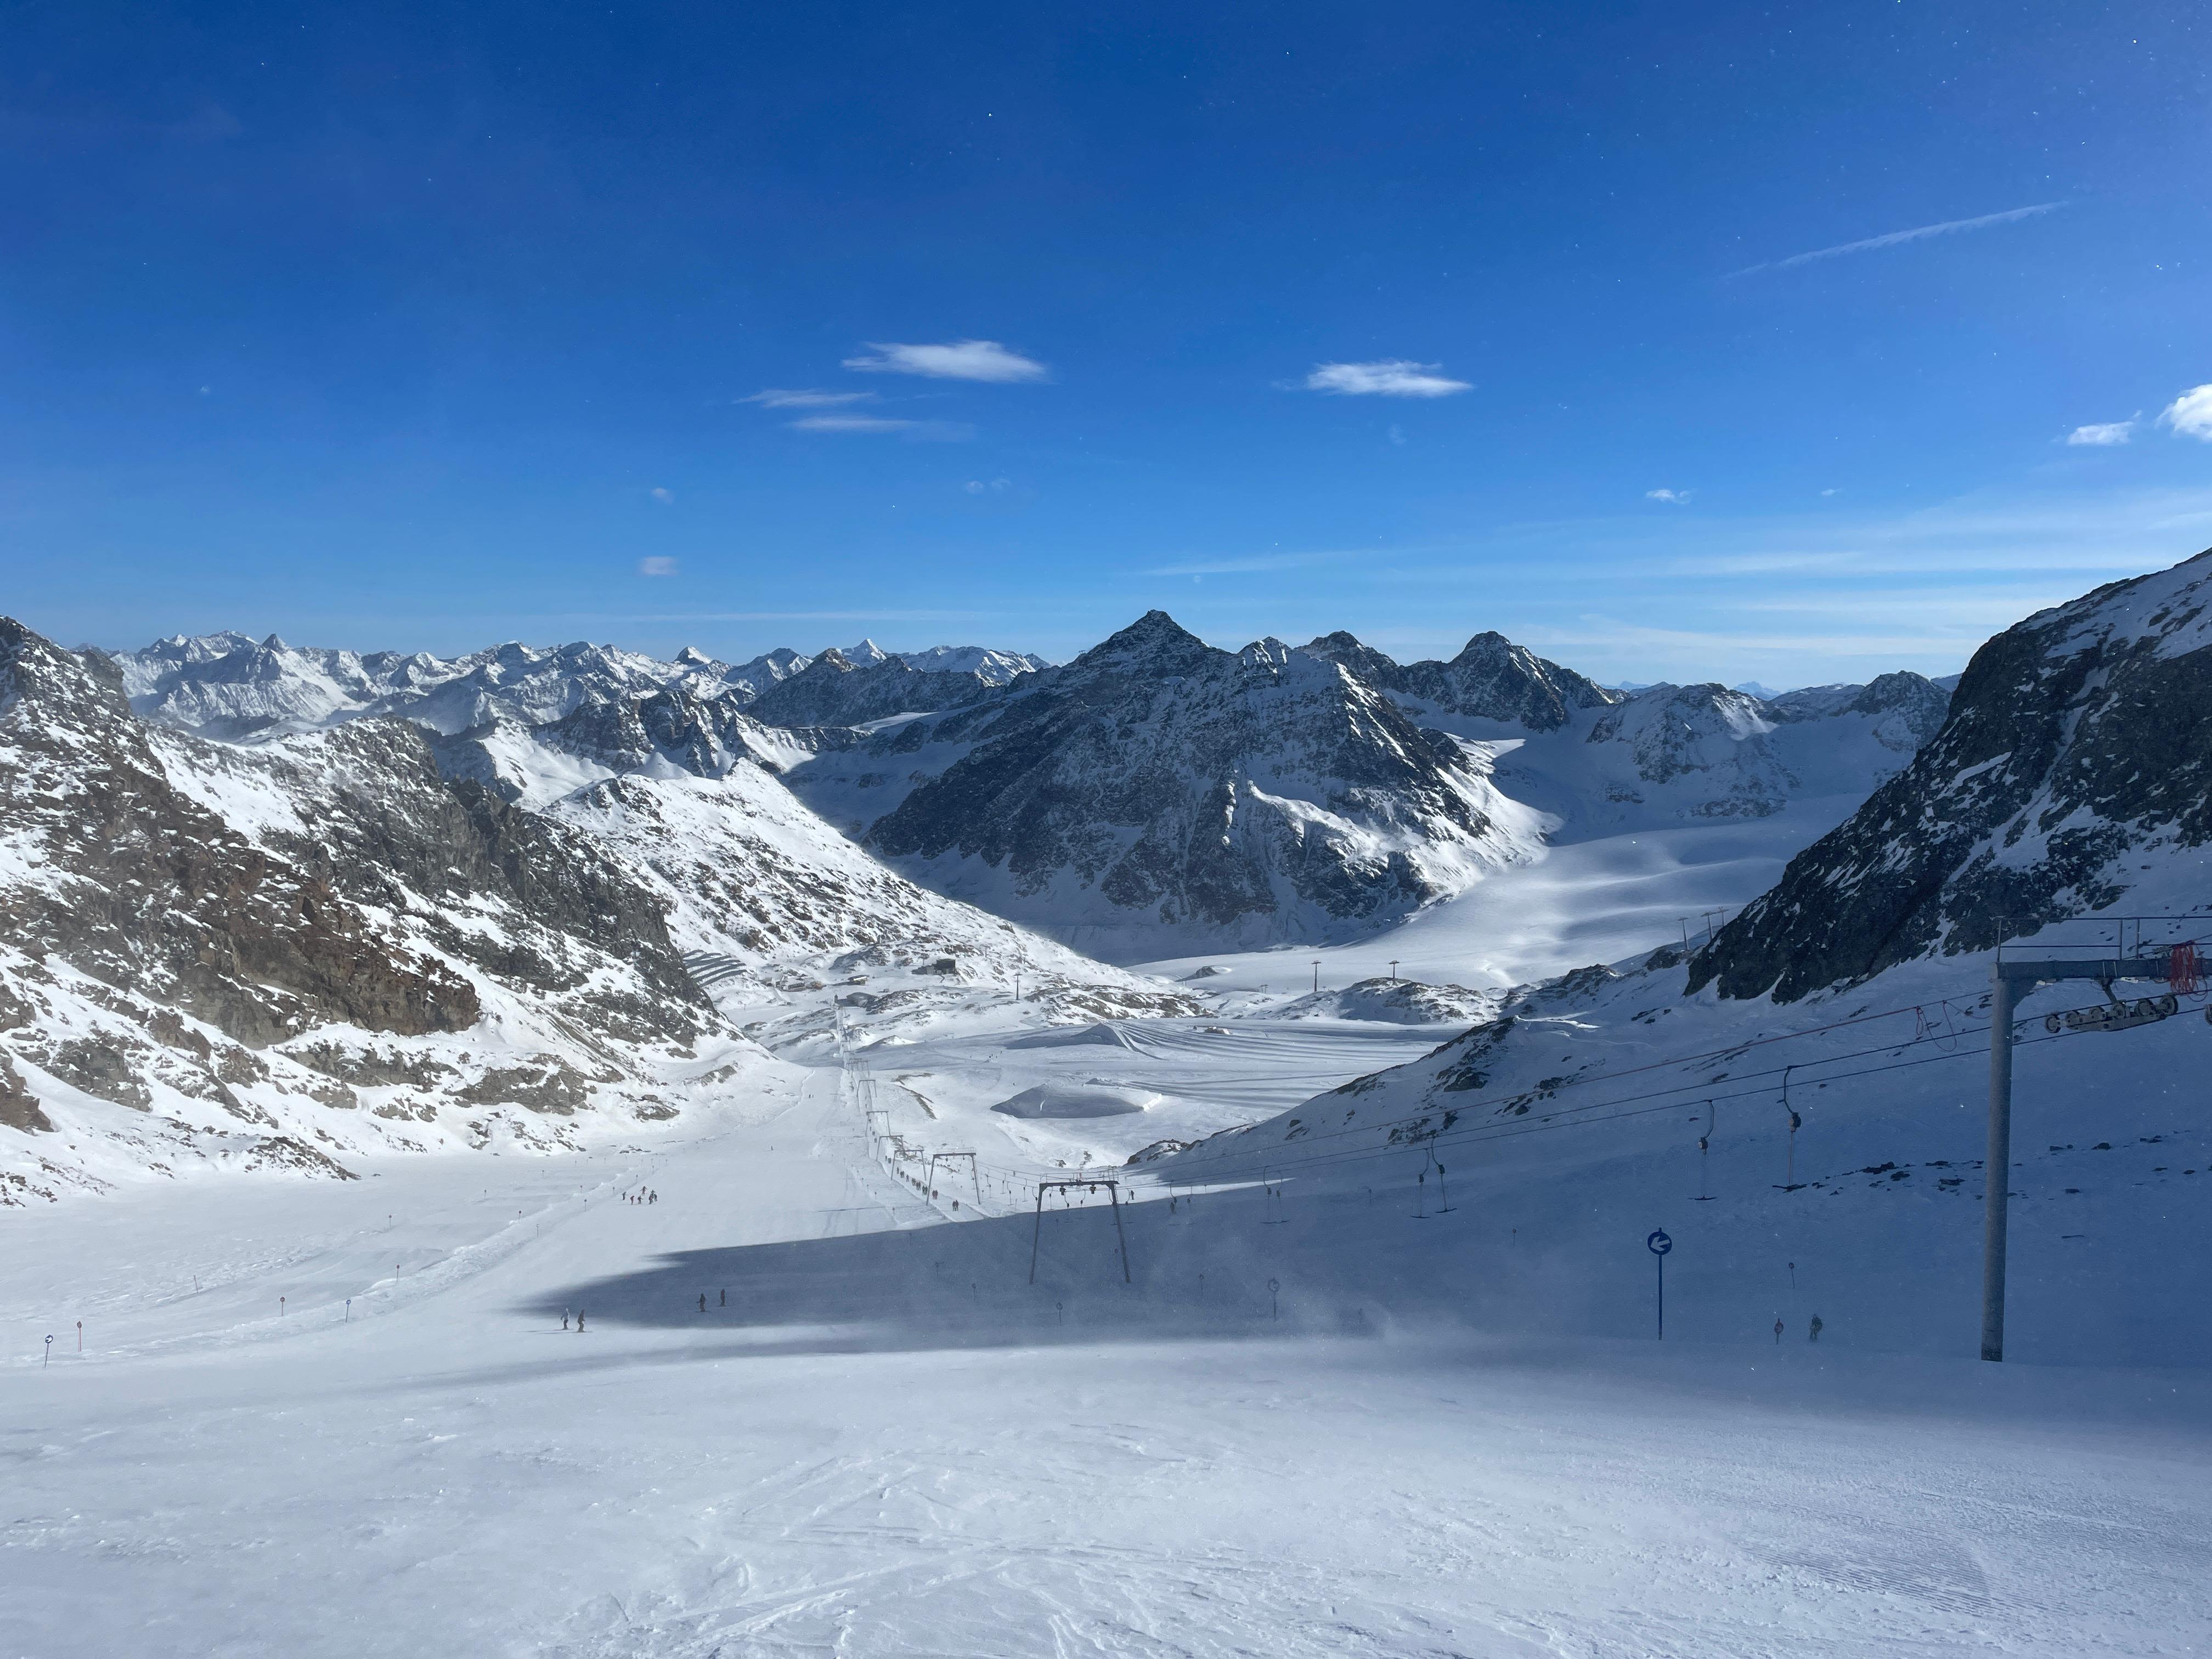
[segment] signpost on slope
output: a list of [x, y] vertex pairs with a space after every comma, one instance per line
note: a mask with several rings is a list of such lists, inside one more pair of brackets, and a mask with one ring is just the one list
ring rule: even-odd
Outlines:
[[1655, 1256], [1657, 1273], [1657, 1340], [1663, 1340], [1663, 1266], [1665, 1255], [1672, 1249], [1673, 1243], [1669, 1236], [1662, 1230], [1655, 1230], [1647, 1236], [1647, 1248]]

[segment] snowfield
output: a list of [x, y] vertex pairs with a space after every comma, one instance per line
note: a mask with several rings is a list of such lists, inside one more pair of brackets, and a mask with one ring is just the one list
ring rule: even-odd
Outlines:
[[[1427, 1263], [1510, 1274], [1482, 1208], [1266, 1226], [1258, 1194], [1138, 1204], [1126, 1217], [1134, 1282], [1124, 1286], [1104, 1212], [1052, 1216], [1032, 1288], [1027, 1218], [952, 1219], [884, 1173], [834, 1071], [787, 1072], [688, 1139], [550, 1158], [388, 1159], [348, 1184], [204, 1176], [161, 1191], [14, 1216], [3, 1312], [9, 1511], [0, 1564], [11, 1654], [1068, 1655], [2173, 1653], [2212, 1638], [2203, 1567], [2212, 1544], [2203, 1373], [2008, 1365], [1871, 1352], [1850, 1340], [1655, 1343], [1645, 1329], [1535, 1337], [1477, 1333], [1404, 1285]], [[1622, 1268], [1644, 1286], [1638, 1216]]]
[[[1397, 665], [1346, 635], [1216, 652], [1155, 613], [1066, 668], [980, 649], [659, 663], [585, 645], [441, 660], [174, 639], [106, 668], [7, 623], [0, 708], [14, 819], [0, 839], [0, 1651], [30, 1656], [2167, 1656], [2212, 1643], [2212, 1137], [2201, 1079], [2212, 1043], [2212, 555], [2033, 617], [1985, 645], [1954, 688], [1907, 674], [1762, 698], [1709, 684], [1611, 692], [1487, 633], [1449, 663]], [[2128, 978], [2044, 984], [2017, 1008], [2010, 1167], [1985, 1164], [1992, 951], [2127, 958]], [[1984, 1213], [2009, 1195], [2006, 1363], [1978, 1360]], [[958, 702], [843, 731], [798, 720], [963, 673]]]

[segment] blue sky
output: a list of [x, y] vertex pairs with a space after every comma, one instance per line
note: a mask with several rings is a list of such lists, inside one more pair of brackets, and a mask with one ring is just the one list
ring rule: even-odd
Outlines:
[[1155, 605], [1220, 644], [1345, 628], [1409, 659], [1493, 627], [1601, 678], [1808, 681], [1958, 667], [1981, 637], [2030, 610], [2212, 545], [2212, 391], [2211, 198], [2210, 40], [2196, 9], [1899, 3], [1823, 6], [814, 6], [13, 8], [0, 82], [0, 607], [73, 643], [234, 627], [316, 643], [456, 650], [510, 636], [749, 655], [772, 644], [988, 642], [1066, 656]]

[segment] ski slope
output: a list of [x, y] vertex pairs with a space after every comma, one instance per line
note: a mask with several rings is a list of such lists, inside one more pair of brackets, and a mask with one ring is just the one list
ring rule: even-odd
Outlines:
[[[1109, 1210], [981, 1215], [923, 1200], [873, 1158], [856, 1091], [832, 1067], [775, 1066], [746, 1104], [689, 1118], [673, 1137], [553, 1158], [385, 1158], [349, 1184], [198, 1173], [168, 1187], [9, 1217], [9, 1270], [0, 1294], [0, 1409], [10, 1469], [0, 1592], [10, 1654], [514, 1655], [1802, 1655], [2176, 1653], [2211, 1639], [2212, 1499], [2203, 1371], [2008, 1365], [1874, 1350], [1842, 1322], [1821, 1345], [1698, 1326], [1697, 1274], [1683, 1274], [1683, 1340], [1650, 1340], [1638, 1218], [1608, 1296], [1541, 1334], [1457, 1316], [1491, 1287], [1490, 1310], [1543, 1296], [1496, 1194], [1470, 1186], [1448, 1215], [1345, 1183], [1272, 1202], [1252, 1185], [1127, 1209], [1127, 1283]], [[1188, 1022], [1139, 1032], [1117, 1064], [1227, 1112], [1262, 1109], [1295, 1085], [1361, 1063], [1341, 1030], [1267, 1023], [1221, 1054]], [[1065, 1065], [1073, 1048], [1000, 1048], [998, 1089]], [[939, 1146], [982, 1117], [944, 1090]], [[963, 1060], [952, 1041], [904, 1051], [950, 1073]], [[1005, 1166], [1036, 1177], [1042, 1150], [1007, 1141]]]

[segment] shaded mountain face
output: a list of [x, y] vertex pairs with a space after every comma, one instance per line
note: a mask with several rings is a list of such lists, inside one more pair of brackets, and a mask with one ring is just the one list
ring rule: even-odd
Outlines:
[[799, 793], [900, 867], [934, 885], [1109, 954], [1155, 953], [1168, 939], [1252, 941], [1343, 937], [1458, 889], [1533, 846], [1534, 821], [1495, 794], [1479, 765], [1442, 734], [1424, 734], [1382, 693], [1310, 653], [1218, 651], [1155, 611], [1063, 667], [1042, 669], [967, 705], [904, 723], [854, 748], [802, 764], [792, 775]]
[[441, 778], [422, 728], [402, 721], [367, 720], [246, 749], [144, 725], [95, 668], [13, 622], [0, 621], [0, 787], [10, 805], [0, 829], [0, 1041], [10, 1088], [52, 1109], [70, 1103], [154, 1115], [125, 1137], [171, 1161], [225, 1147], [307, 1167], [349, 1150], [491, 1138], [495, 1118], [525, 1125], [519, 1138], [551, 1139], [580, 1108], [663, 1116], [665, 1057], [714, 1041], [743, 1050], [690, 977], [667, 933], [662, 903], [576, 829], [514, 809], [478, 784]]
[[1339, 663], [1357, 678], [1400, 697], [1431, 706], [1431, 711], [1517, 725], [1534, 732], [1553, 732], [1566, 725], [1576, 710], [1599, 708], [1620, 700], [1619, 696], [1577, 673], [1542, 659], [1492, 630], [1476, 635], [1449, 662], [1425, 661], [1402, 665], [1345, 632], [1321, 636], [1300, 649]]
[[954, 708], [989, 695], [1009, 680], [989, 678], [981, 669], [922, 672], [896, 656], [860, 666], [834, 649], [817, 658], [803, 671], [764, 690], [745, 709], [749, 715], [768, 724], [799, 728], [858, 726], [904, 714], [932, 712]]
[[[1723, 997], [1794, 1000], [1826, 987], [1859, 981], [1917, 956], [1983, 950], [2050, 921], [2120, 902], [2150, 912], [2199, 907], [2212, 803], [2212, 552], [2162, 573], [2107, 586], [2016, 625], [1983, 646], [1960, 679], [1940, 731], [1844, 823], [1794, 858], [1778, 884], [1728, 925], [1692, 964], [1692, 988], [1716, 981]], [[1898, 689], [1876, 682], [1867, 696], [1894, 699]]]

